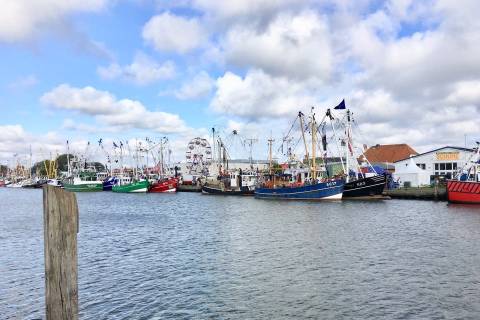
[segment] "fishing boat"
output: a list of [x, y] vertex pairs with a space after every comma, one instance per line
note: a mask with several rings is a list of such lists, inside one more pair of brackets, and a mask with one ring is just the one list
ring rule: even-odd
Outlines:
[[452, 180], [447, 180], [447, 198], [449, 202], [454, 203], [476, 204], [480, 204], [480, 149], [478, 141], [475, 153], [456, 174]]
[[[273, 139], [269, 138], [269, 158], [270, 168], [269, 173], [255, 190], [255, 197], [261, 199], [309, 200], [338, 200], [342, 199], [344, 187], [344, 180], [339, 177], [329, 177], [319, 173], [324, 171], [319, 169], [316, 162], [317, 136], [318, 126], [315, 117], [314, 109], [312, 108], [308, 126], [311, 134], [311, 158], [307, 147], [305, 119], [305, 115], [300, 111], [297, 117], [305, 149], [305, 159], [308, 164], [296, 160], [291, 148], [287, 148], [290, 162], [288, 166], [290, 170], [284, 170], [283, 174], [278, 174], [272, 170], [272, 147]], [[284, 142], [289, 141], [288, 137], [295, 125], [295, 121], [288, 133], [283, 139]], [[297, 166], [290, 165], [295, 162]]]
[[132, 178], [125, 176], [119, 176], [117, 184], [113, 185], [111, 190], [114, 192], [121, 193], [143, 193], [147, 192], [149, 187], [149, 181], [144, 179], [140, 180], [132, 179]]
[[255, 192], [255, 188], [257, 183], [257, 174], [250, 172], [243, 172], [240, 168], [240, 170], [232, 172], [224, 176], [219, 176], [217, 180], [215, 181], [208, 180], [202, 187], [202, 194], [219, 195], [236, 195], [253, 196]]
[[97, 179], [96, 173], [91, 171], [82, 171], [63, 181], [63, 185], [65, 190], [73, 192], [92, 192], [103, 191], [103, 185], [102, 181]]
[[298, 186], [292, 185], [287, 185], [283, 184], [279, 186], [268, 187], [262, 186], [255, 189], [255, 198], [272, 199], [280, 199], [303, 200], [341, 200], [344, 186], [344, 181], [340, 178], [335, 180], [320, 182], [316, 181], [311, 184], [299, 184]]
[[111, 176], [113, 177], [109, 177], [104, 180], [103, 181], [103, 191], [112, 191], [112, 187], [116, 184], [118, 183], [118, 178], [115, 176]]
[[382, 194], [385, 188], [387, 180], [385, 175], [380, 175], [376, 174], [370, 177], [360, 177], [356, 179], [346, 182], [344, 187], [343, 196], [345, 198], [376, 198], [374, 197], [382, 198]]
[[148, 192], [154, 193], [175, 192], [177, 191], [178, 182], [177, 178], [173, 177], [169, 178], [159, 179], [156, 182], [152, 183], [149, 187]]
[[358, 155], [358, 148], [355, 148], [351, 123], [353, 121], [351, 112], [347, 108], [343, 99], [342, 102], [333, 109], [336, 110], [346, 110], [343, 119], [337, 119], [332, 110], [328, 109], [324, 119], [330, 122], [332, 127], [332, 131], [335, 137], [338, 130], [335, 129], [335, 121], [342, 126], [342, 130], [345, 135], [335, 141], [340, 141], [340, 145], [339, 149], [343, 149], [345, 156], [340, 158], [345, 176], [345, 184], [343, 194], [343, 199], [383, 199], [382, 194], [386, 186], [387, 180], [385, 175], [378, 174], [374, 168], [365, 156], [365, 168], [371, 172], [365, 173], [362, 169], [358, 161], [360, 154], [363, 154], [363, 149]]
[[[229, 169], [229, 165], [230, 155], [226, 145], [220, 136], [221, 135], [215, 136], [215, 130], [212, 128], [214, 151], [215, 157], [213, 159], [217, 168], [217, 174], [207, 177], [201, 189], [202, 194], [213, 195], [253, 196], [258, 179], [258, 173], [253, 170], [253, 168], [251, 152], [252, 142], [250, 144], [250, 169], [245, 170], [239, 169]], [[231, 140], [229, 149], [232, 144], [232, 140], [237, 140], [241, 139], [237, 130], [233, 130], [229, 140]], [[239, 141], [239, 142], [245, 145], [245, 140]]]
[[63, 187], [63, 186], [62, 182], [58, 179], [48, 179], [46, 182], [46, 184], [51, 186], [58, 187]]

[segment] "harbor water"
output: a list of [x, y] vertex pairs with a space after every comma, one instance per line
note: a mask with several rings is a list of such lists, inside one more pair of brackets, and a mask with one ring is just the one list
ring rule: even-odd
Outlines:
[[[77, 194], [80, 211], [79, 254], [79, 302], [81, 319], [452, 319], [480, 319], [480, 206], [449, 205], [445, 202], [434, 202], [409, 200], [321, 202], [296, 202], [263, 200], [241, 197], [206, 196], [196, 193], [156, 194], [120, 194], [101, 192]], [[0, 319], [44, 319], [44, 272], [43, 247], [42, 191], [1, 188], [0, 193]]]

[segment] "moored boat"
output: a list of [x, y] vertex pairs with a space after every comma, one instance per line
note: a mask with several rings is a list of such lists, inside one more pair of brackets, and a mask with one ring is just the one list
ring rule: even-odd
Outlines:
[[122, 184], [122, 183], [114, 185], [112, 188], [113, 193], [114, 192], [121, 193], [143, 193], [147, 192], [149, 187], [149, 183], [148, 180], [141, 180], [137, 181], [133, 181], [129, 183]]
[[[298, 120], [300, 129], [305, 148], [305, 154], [304, 161], [299, 161], [289, 146], [287, 153], [289, 157], [289, 161], [282, 166], [282, 174], [278, 174], [272, 167], [272, 147], [273, 139], [269, 138], [269, 160], [270, 164], [269, 175], [263, 177], [264, 181], [255, 189], [255, 198], [272, 199], [305, 200], [338, 200], [342, 199], [345, 182], [343, 178], [331, 175], [322, 167], [317, 165], [316, 153], [317, 151], [317, 133], [318, 125], [315, 118], [314, 107], [308, 119], [309, 125], [305, 126], [307, 119], [303, 113], [299, 111]], [[310, 128], [311, 140], [311, 154], [307, 147], [306, 132], [306, 127]], [[326, 142], [324, 134], [322, 135], [322, 142]], [[326, 155], [326, 144], [324, 144], [324, 149], [325, 153], [323, 159]], [[295, 126], [295, 121], [290, 130], [290, 133]], [[289, 141], [288, 137], [282, 141]]]
[[63, 187], [63, 185], [59, 179], [48, 179], [46, 182], [47, 185], [58, 187]]
[[103, 190], [102, 181], [99, 181], [95, 172], [91, 171], [81, 171], [74, 176], [66, 179], [63, 183], [64, 189], [68, 191], [75, 192], [95, 192]]
[[[353, 120], [353, 116], [349, 109], [346, 109], [345, 100], [341, 100], [343, 101], [333, 109], [335, 110], [327, 109], [324, 119], [330, 122], [334, 136], [339, 131], [345, 133], [340, 138], [335, 140], [340, 141], [339, 150], [343, 150], [344, 154], [339, 158], [343, 169], [343, 173], [345, 177], [345, 182], [343, 194], [343, 199], [384, 199], [383, 192], [385, 188], [387, 180], [385, 175], [378, 173], [365, 156], [363, 157], [364, 161], [362, 167], [358, 161], [360, 154], [363, 154], [363, 149], [355, 146], [351, 124]], [[334, 115], [334, 111], [340, 112], [344, 110], [347, 111], [342, 115]], [[327, 142], [322, 136], [322, 141], [325, 151]], [[335, 124], [340, 125], [341, 130], [335, 129]]]
[[88, 172], [83, 172], [78, 175], [63, 182], [64, 189], [68, 191], [75, 192], [92, 192], [103, 191], [103, 186], [101, 181], [96, 180], [96, 175]]
[[241, 195], [250, 196], [254, 195], [255, 191], [255, 187], [257, 182], [257, 174], [249, 172], [242, 172], [242, 170], [232, 172], [225, 176], [219, 176], [217, 181], [213, 182], [208, 180], [202, 187], [202, 194], [221, 195]]
[[173, 177], [171, 178], [163, 179], [159, 179], [159, 180], [151, 184], [148, 189], [148, 192], [155, 193], [156, 193], [177, 192], [178, 181], [177, 178]]
[[477, 143], [476, 152], [457, 173], [453, 180], [447, 180], [447, 198], [449, 202], [454, 203], [476, 204], [480, 204], [480, 150], [479, 143]]
[[351, 181], [345, 183], [343, 194], [343, 198], [364, 198], [377, 196], [381, 196], [385, 188], [386, 184], [386, 175], [373, 175], [375, 176], [361, 178]]
[[332, 180], [318, 183], [295, 186], [262, 187], [257, 187], [255, 191], [255, 198], [272, 199], [313, 200], [341, 200], [344, 187], [344, 183], [343, 179]]
[[480, 204], [480, 182], [471, 181], [467, 181], [447, 180], [447, 197], [449, 202], [456, 203], [476, 204]]
[[118, 178], [115, 176], [114, 176], [106, 178], [103, 182], [103, 191], [112, 191], [112, 187], [116, 184], [118, 183]]

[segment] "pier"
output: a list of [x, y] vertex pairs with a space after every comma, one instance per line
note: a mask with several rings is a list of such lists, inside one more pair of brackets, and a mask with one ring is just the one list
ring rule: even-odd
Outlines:
[[448, 200], [447, 199], [446, 185], [438, 185], [440, 186], [428, 187], [418, 187], [402, 188], [387, 190], [384, 191], [384, 195], [389, 197], [393, 199], [412, 199], [423, 200], [444, 201]]

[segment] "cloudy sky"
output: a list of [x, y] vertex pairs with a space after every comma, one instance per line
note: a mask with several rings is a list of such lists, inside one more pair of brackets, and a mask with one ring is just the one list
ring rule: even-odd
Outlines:
[[227, 1], [205, 0], [2, 0], [0, 6], [0, 161], [4, 162], [16, 153], [27, 153], [30, 146], [37, 155], [64, 151], [67, 138], [76, 148], [84, 148], [87, 141], [111, 140], [168, 136], [177, 158], [182, 160], [186, 142], [196, 136], [208, 136], [211, 127], [227, 132], [236, 129], [246, 137], [259, 137], [256, 156], [266, 158], [266, 138], [270, 135], [279, 136], [286, 131], [298, 111], [314, 105], [320, 112], [344, 99], [355, 115], [363, 138], [368, 145], [390, 143], [408, 143], [420, 152], [442, 145], [464, 145], [465, 134], [469, 145], [480, 138], [480, 0], [389, 0], [312, 0], [233, 0]]

